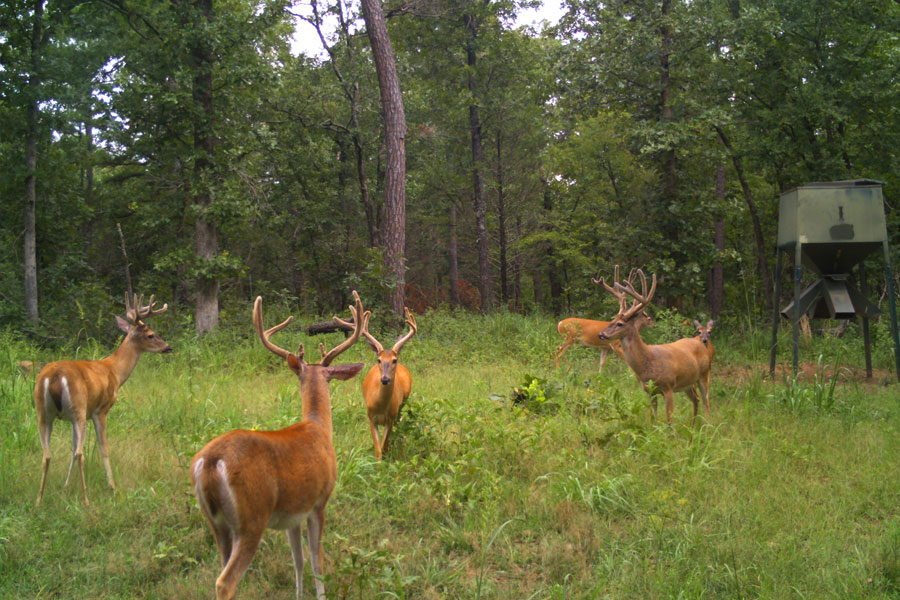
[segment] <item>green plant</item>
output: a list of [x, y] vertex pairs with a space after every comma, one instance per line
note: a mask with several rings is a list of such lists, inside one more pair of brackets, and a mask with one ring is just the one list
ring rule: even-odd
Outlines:
[[552, 413], [559, 409], [560, 404], [556, 399], [562, 386], [556, 382], [530, 375], [525, 375], [520, 386], [514, 387], [511, 392], [510, 399], [514, 405], [520, 406], [531, 412], [538, 414]]

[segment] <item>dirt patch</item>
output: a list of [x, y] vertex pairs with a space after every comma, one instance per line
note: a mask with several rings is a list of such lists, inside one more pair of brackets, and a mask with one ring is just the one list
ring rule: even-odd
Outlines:
[[[873, 369], [872, 379], [867, 378], [865, 368], [843, 366], [837, 369], [838, 384], [851, 383], [860, 383], [870, 385], [889, 385], [897, 382], [896, 376], [891, 370], [883, 369]], [[769, 370], [768, 365], [717, 365], [713, 364], [713, 378], [726, 379], [738, 385], [748, 382], [753, 377], [769, 378]], [[834, 365], [820, 365], [816, 363], [807, 362], [799, 364], [798, 380], [806, 383], [815, 381], [817, 376], [824, 381], [830, 381], [835, 374]], [[775, 364], [775, 382], [788, 382], [792, 376], [792, 364], [788, 362]]]

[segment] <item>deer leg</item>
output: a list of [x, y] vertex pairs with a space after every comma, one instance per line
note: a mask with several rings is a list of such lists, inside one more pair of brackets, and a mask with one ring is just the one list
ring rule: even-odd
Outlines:
[[216, 600], [233, 600], [236, 587], [248, 568], [257, 549], [264, 530], [263, 530], [246, 532], [237, 537], [232, 547], [232, 551], [226, 564], [216, 581]]
[[375, 449], [375, 453], [378, 460], [382, 460], [382, 455], [381, 444], [379, 440], [377, 429], [374, 421], [370, 416], [369, 422], [370, 426], [370, 430], [372, 437]]
[[692, 426], [694, 425], [698, 412], [699, 398], [695, 387], [691, 387], [684, 391], [692, 401], [693, 407]]
[[106, 432], [106, 414], [95, 413], [92, 418], [96, 435], [98, 440], [102, 459], [110, 488], [114, 491], [116, 489], [112, 471], [108, 457], [108, 448]]
[[322, 580], [324, 574], [322, 545], [321, 540], [325, 522], [325, 505], [315, 510], [307, 519], [307, 529], [311, 560], [311, 567], [313, 572], [316, 591], [317, 600], [325, 600], [325, 593], [324, 584]]
[[601, 349], [600, 361], [600, 365], [598, 373], [598, 375], [602, 374], [603, 367], [607, 357], [608, 351], [609, 350], [605, 347]]
[[218, 550], [219, 548], [222, 570], [226, 567], [230, 559], [234, 542], [233, 532], [229, 526], [224, 523], [216, 524], [208, 512], [205, 502], [199, 502], [202, 511], [212, 531]]
[[86, 492], [86, 482], [84, 472], [84, 459], [83, 450], [86, 434], [86, 421], [83, 415], [75, 418], [73, 425], [73, 455], [65, 485], [68, 485], [73, 466], [77, 460], [80, 477], [82, 493], [82, 500], [85, 505], [89, 504]]
[[572, 344], [574, 340], [567, 339], [564, 343], [557, 348], [556, 361], [556, 367], [558, 370], [559, 366], [560, 360], [565, 353]]
[[38, 427], [40, 440], [43, 452], [41, 481], [37, 500], [35, 504], [40, 504], [43, 496], [47, 477], [51, 460], [50, 441], [53, 425], [53, 419], [46, 419], [42, 410], [38, 410]]
[[667, 421], [670, 426], [673, 422], [672, 417], [674, 406], [674, 392], [670, 389], [662, 391], [665, 397], [666, 405], [666, 413]]
[[76, 456], [78, 445], [78, 427], [77, 422], [73, 422], [72, 439], [72, 448], [70, 464], [68, 468], [67, 475], [64, 484], [64, 488], [68, 488], [75, 463], [76, 463]]
[[651, 414], [651, 421], [655, 421], [657, 414], [657, 409], [658, 405], [657, 398], [655, 394], [650, 394]]
[[394, 420], [388, 420], [385, 430], [381, 448], [382, 456], [386, 453], [388, 445], [388, 441], [392, 430]]
[[709, 396], [710, 392], [711, 376], [708, 371], [705, 376], [706, 377], [701, 378], [702, 383], [700, 387], [704, 397], [704, 405], [705, 417], [708, 422], [709, 416], [710, 405]]
[[296, 596], [297, 600], [301, 600], [303, 587], [303, 578], [302, 580], [304, 558], [303, 557], [302, 542], [301, 525], [287, 530], [286, 533], [288, 539], [292, 554], [294, 565], [296, 584]]

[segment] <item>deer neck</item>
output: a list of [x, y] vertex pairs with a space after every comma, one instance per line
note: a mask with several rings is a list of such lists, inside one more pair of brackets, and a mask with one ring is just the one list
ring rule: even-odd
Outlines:
[[632, 324], [628, 329], [626, 335], [620, 339], [625, 357], [626, 361], [639, 378], [651, 359], [649, 346], [644, 343], [637, 328]]
[[316, 422], [326, 430], [330, 441], [332, 437], [332, 420], [329, 385], [327, 380], [319, 374], [315, 374], [303, 382], [301, 389], [303, 421], [309, 421]]
[[122, 343], [112, 354], [101, 361], [106, 364], [115, 374], [118, 380], [118, 387], [124, 384], [130, 376], [138, 361], [142, 353], [132, 342], [130, 338], [126, 336], [125, 340]]
[[394, 387], [396, 379], [396, 374], [388, 384], [384, 385], [378, 382], [379, 387], [377, 396], [376, 397], [376, 403], [379, 408], [382, 409], [388, 405], [393, 397]]

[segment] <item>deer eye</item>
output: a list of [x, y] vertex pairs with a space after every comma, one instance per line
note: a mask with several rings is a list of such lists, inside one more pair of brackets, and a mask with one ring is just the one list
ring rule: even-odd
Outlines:
[[156, 336], [154, 334], [150, 334], [146, 337], [148, 337], [148, 339], [152, 339]]
[[399, 361], [396, 359], [397, 358], [393, 359], [392, 363], [396, 364]]

